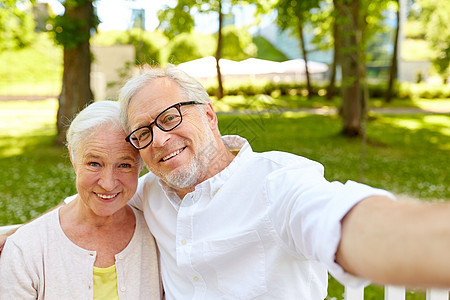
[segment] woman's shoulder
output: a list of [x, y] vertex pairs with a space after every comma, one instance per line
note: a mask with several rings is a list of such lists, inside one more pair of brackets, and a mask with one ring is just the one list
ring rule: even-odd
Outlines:
[[32, 260], [35, 258], [40, 256], [44, 250], [46, 242], [52, 237], [50, 237], [55, 230], [55, 226], [58, 222], [58, 215], [57, 210], [54, 210], [21, 227], [13, 234], [7, 238], [3, 252], [7, 252], [14, 257], [18, 255], [23, 258]]
[[54, 231], [58, 223], [58, 209], [49, 212], [26, 224], [22, 226], [13, 234], [7, 239], [13, 241], [16, 243], [30, 243], [33, 241], [39, 241], [46, 238], [49, 231]]

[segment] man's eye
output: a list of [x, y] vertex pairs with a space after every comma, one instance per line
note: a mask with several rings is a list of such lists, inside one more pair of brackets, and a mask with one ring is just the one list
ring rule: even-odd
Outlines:
[[138, 139], [142, 139], [146, 137], [146, 136], [151, 132], [147, 130], [145, 131], [141, 131], [139, 135]]
[[88, 165], [92, 167], [96, 167], [100, 166], [100, 164], [96, 162], [89, 162]]
[[119, 165], [121, 166], [119, 167], [124, 168], [131, 168], [131, 164], [127, 163], [123, 163]]
[[162, 119], [160, 122], [164, 124], [170, 124], [178, 122], [179, 118], [179, 116], [174, 114], [170, 114], [172, 115], [167, 115], [163, 118]]

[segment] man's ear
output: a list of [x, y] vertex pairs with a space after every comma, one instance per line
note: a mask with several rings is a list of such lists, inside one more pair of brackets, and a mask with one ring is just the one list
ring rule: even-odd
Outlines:
[[217, 116], [212, 105], [212, 103], [207, 103], [204, 105], [208, 106], [205, 108], [207, 122], [211, 129], [214, 130], [218, 128], [218, 123]]

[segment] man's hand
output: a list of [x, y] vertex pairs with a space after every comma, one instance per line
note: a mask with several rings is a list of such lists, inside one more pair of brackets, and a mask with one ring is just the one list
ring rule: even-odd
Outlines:
[[0, 255], [1, 253], [7, 238], [7, 235], [0, 235]]

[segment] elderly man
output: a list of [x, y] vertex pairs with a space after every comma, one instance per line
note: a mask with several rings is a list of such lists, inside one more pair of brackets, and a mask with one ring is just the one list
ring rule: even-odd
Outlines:
[[450, 206], [396, 202], [388, 192], [350, 181], [346, 183], [329, 182], [323, 177], [323, 166], [305, 158], [282, 152], [254, 153], [245, 139], [237, 136], [220, 136], [217, 123], [217, 118], [205, 89], [195, 80], [176, 68], [171, 66], [165, 69], [155, 69], [130, 80], [122, 89], [120, 99], [123, 123], [129, 133], [126, 140], [138, 150], [151, 172], [141, 177], [136, 194], [130, 203], [142, 211], [160, 249], [161, 273], [167, 299], [325, 299], [327, 289], [327, 271], [344, 284], [362, 285], [368, 280], [381, 283], [444, 287], [450, 285]]
[[283, 152], [254, 153], [245, 139], [237, 136], [220, 136], [217, 118], [205, 89], [195, 80], [176, 68], [170, 66], [165, 69], [155, 69], [130, 80], [122, 89], [120, 99], [123, 123], [129, 132], [127, 139], [140, 153], [151, 172], [140, 179], [138, 190], [132, 201], [133, 205], [142, 210], [161, 251], [162, 277], [168, 299], [320, 299], [326, 298], [327, 270], [343, 284], [363, 284], [365, 278], [379, 283], [406, 284], [429, 286], [450, 286], [450, 217], [450, 206], [396, 203], [388, 192], [350, 181], [344, 184], [325, 180], [322, 165], [304, 158]]

